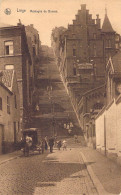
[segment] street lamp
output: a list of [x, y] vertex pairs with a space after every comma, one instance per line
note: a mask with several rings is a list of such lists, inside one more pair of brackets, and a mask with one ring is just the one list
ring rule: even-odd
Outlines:
[[47, 90], [49, 98], [51, 105], [52, 121], [53, 133], [53, 135], [55, 135], [55, 123], [54, 110], [54, 103], [52, 99], [52, 93], [53, 89], [52, 85], [48, 85], [50, 86], [47, 86]]

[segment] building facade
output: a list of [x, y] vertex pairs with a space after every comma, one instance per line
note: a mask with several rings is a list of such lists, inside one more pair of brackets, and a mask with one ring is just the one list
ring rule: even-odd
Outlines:
[[102, 153], [110, 157], [114, 157], [121, 165], [121, 121], [120, 117], [121, 113], [121, 68], [120, 64], [121, 60], [121, 52], [119, 51], [116, 55], [109, 59], [106, 69], [107, 70], [106, 89], [107, 96], [106, 97], [106, 105], [104, 109], [97, 115], [95, 120], [96, 132], [96, 148]]
[[[32, 62], [30, 69], [30, 76], [31, 86], [30, 84], [31, 88], [31, 92], [33, 92], [35, 87], [35, 81], [37, 74], [36, 69], [36, 65], [38, 65], [38, 58], [40, 51], [40, 47], [41, 43], [39, 38], [39, 34], [37, 30], [34, 28], [33, 24], [29, 24], [31, 25], [25, 26], [25, 30], [26, 34], [28, 47], [31, 58], [31, 64]], [[31, 101], [33, 101], [32, 98]], [[31, 95], [32, 97], [32, 94]]]
[[[67, 30], [63, 29], [63, 31], [60, 35], [56, 37], [57, 33], [53, 31], [52, 38], [52, 44], [54, 52], [56, 56], [57, 62], [62, 79], [70, 97], [78, 119], [80, 125], [83, 131], [88, 128], [84, 125], [86, 120], [89, 122], [88, 116], [84, 115], [80, 117], [80, 113], [82, 109], [80, 107], [81, 103], [85, 108], [87, 106], [87, 102], [85, 100], [86, 93], [93, 93], [89, 101], [93, 105], [95, 101], [95, 97], [98, 97], [100, 93], [102, 94], [100, 98], [96, 98], [102, 101], [103, 99], [102, 105], [104, 106], [105, 102], [105, 98], [106, 88], [104, 87], [106, 78], [106, 65], [109, 58], [114, 56], [118, 52], [120, 48], [120, 35], [115, 32], [111, 24], [106, 11], [104, 21], [101, 28], [101, 21], [98, 14], [96, 19], [92, 19], [92, 14], [90, 14], [88, 9], [86, 9], [86, 4], [81, 4], [81, 10], [79, 10], [72, 24], [68, 25]], [[88, 131], [87, 129], [86, 136], [87, 141], [88, 139]], [[58, 48], [58, 52], [54, 51]], [[89, 110], [89, 116], [91, 113]], [[97, 108], [98, 112], [101, 108], [98, 110]], [[89, 108], [92, 109], [92, 107]]]
[[25, 28], [25, 26], [19, 23], [17, 26], [2, 26], [0, 29], [0, 46], [1, 44], [0, 51], [0, 69], [3, 70], [15, 70], [17, 79], [18, 86], [20, 97], [20, 118], [21, 128], [23, 128], [29, 119], [30, 117], [30, 109], [32, 100], [31, 85], [31, 70], [32, 62], [31, 57], [28, 46], [26, 33]]
[[3, 70], [0, 74], [0, 154], [10, 152], [14, 150], [17, 143], [18, 141], [19, 143], [21, 138], [20, 119], [20, 111], [19, 92], [16, 78], [15, 71], [13, 70]]

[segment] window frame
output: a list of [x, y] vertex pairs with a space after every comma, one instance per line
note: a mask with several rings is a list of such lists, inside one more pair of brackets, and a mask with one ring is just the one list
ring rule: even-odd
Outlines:
[[73, 57], [76, 57], [76, 48], [73, 48]]
[[[9, 56], [14, 55], [14, 41], [12, 40], [6, 40], [8, 41], [4, 41], [4, 52], [5, 56]], [[10, 46], [12, 46], [12, 52], [9, 51], [11, 51]], [[8, 48], [8, 53], [6, 52], [6, 48]], [[11, 42], [13, 44], [6, 44], [10, 42]]]
[[10, 98], [11, 97], [7, 96], [7, 113], [10, 114]]

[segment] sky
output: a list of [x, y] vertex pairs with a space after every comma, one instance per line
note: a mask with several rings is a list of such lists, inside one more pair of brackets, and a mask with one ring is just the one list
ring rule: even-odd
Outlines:
[[[17, 25], [18, 20], [21, 19], [22, 24], [26, 25], [33, 24], [34, 24], [34, 27], [38, 30], [42, 44], [50, 46], [51, 44], [51, 39], [50, 41], [51, 33], [52, 29], [55, 27], [63, 26], [67, 28], [68, 24], [72, 24], [72, 20], [75, 19], [75, 15], [76, 15], [79, 9], [81, 9], [81, 4], [86, 4], [90, 14], [92, 14], [92, 18], [96, 18], [96, 14], [100, 14], [99, 15], [101, 19], [101, 23], [102, 25], [104, 19], [105, 13], [105, 6], [107, 9], [107, 13], [114, 30], [118, 33], [121, 34], [121, 0], [0, 0], [0, 23], [4, 23], [13, 25]], [[11, 9], [11, 14], [9, 15], [5, 14], [6, 7], [7, 8]], [[30, 12], [31, 9], [34, 12]], [[51, 12], [47, 11], [50, 10]]]

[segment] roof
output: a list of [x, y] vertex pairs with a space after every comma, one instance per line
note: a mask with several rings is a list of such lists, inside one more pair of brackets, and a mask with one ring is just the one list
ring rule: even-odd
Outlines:
[[14, 74], [14, 70], [2, 70], [3, 75], [2, 78], [2, 82], [12, 93], [13, 82]]
[[5, 27], [9, 27], [13, 26], [13, 25], [2, 23], [0, 23], [0, 28]]
[[104, 21], [102, 27], [102, 32], [106, 32], [104, 33], [109, 32], [115, 32], [113, 29], [108, 17], [106, 13], [105, 16]]
[[117, 54], [112, 57], [112, 62], [114, 70], [114, 73], [121, 73], [121, 52], [120, 50]]

